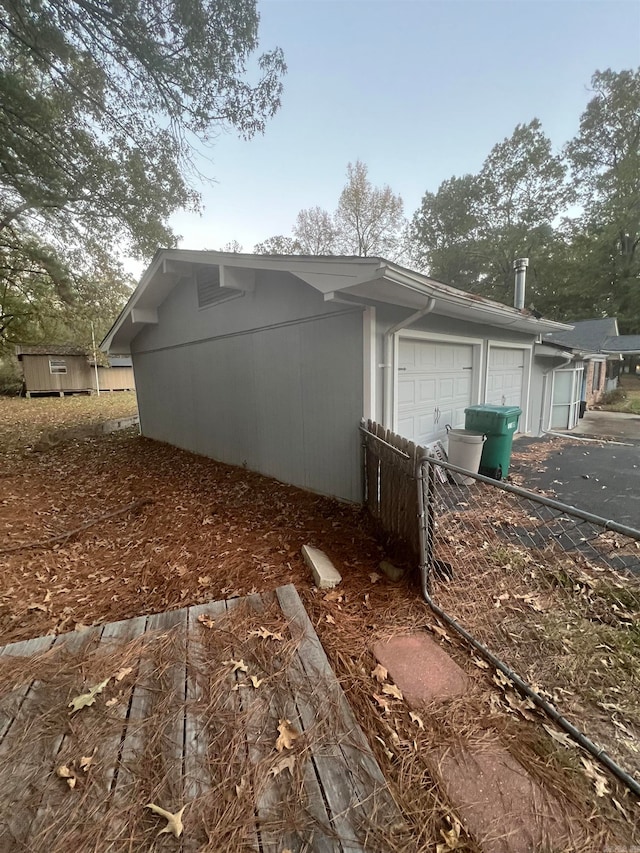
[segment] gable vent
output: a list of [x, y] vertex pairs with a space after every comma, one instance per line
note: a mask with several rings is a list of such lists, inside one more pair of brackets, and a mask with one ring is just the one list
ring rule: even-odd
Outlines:
[[199, 269], [196, 275], [198, 305], [200, 308], [207, 307], [214, 304], [242, 294], [238, 291], [220, 287], [220, 270], [219, 266], [209, 266]]

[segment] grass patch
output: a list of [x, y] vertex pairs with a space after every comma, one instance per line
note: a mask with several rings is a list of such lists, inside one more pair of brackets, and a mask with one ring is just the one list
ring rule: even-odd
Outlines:
[[629, 374], [623, 374], [619, 379], [619, 387], [615, 390], [604, 395], [599, 407], [605, 410], [617, 412], [636, 414], [640, 414], [640, 377]]

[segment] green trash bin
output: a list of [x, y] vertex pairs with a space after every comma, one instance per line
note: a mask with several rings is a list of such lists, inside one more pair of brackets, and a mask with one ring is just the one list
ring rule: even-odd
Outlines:
[[518, 427], [519, 418], [522, 412], [518, 406], [499, 406], [483, 404], [469, 407], [465, 409], [465, 429], [484, 433], [487, 437], [482, 453], [479, 473], [500, 480], [507, 476], [510, 462], [513, 437]]

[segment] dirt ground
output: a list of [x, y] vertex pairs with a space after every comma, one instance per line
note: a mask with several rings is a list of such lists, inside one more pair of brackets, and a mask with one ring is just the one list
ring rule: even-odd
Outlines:
[[[489, 730], [500, 737], [537, 778], [546, 780], [552, 793], [585, 825], [596, 851], [608, 844], [637, 842], [637, 805], [612, 783], [618, 807], [607, 797], [596, 797], [590, 781], [567, 750], [550, 741], [538, 725], [514, 718], [489, 701], [496, 691], [487, 674], [473, 665], [468, 649], [449, 638], [447, 648], [479, 687], [467, 709], [433, 707], [424, 731], [411, 724], [405, 707], [384, 711], [371, 699], [375, 687], [369, 674], [375, 663], [369, 651], [376, 640], [409, 628], [434, 625], [435, 620], [420, 596], [415, 570], [395, 584], [380, 575], [378, 566], [385, 553], [362, 510], [257, 475], [142, 438], [135, 428], [105, 436], [66, 433], [63, 441], [38, 442], [42, 433], [135, 413], [134, 395], [117, 394], [91, 398], [13, 400], [0, 398], [0, 529], [0, 644], [218, 599], [271, 590], [282, 584], [294, 583], [405, 816], [415, 827], [416, 850], [431, 851], [448, 836], [440, 851], [480, 849], [460, 831], [451, 835], [456, 818], [439, 785], [437, 769], [429, 759], [429, 746], [459, 739], [465, 728], [480, 738]], [[316, 545], [328, 554], [344, 578], [339, 595], [326, 595], [314, 589], [300, 552], [303, 544]], [[547, 450], [533, 448], [529, 453], [543, 455]], [[65, 541], [64, 533], [79, 530]]]

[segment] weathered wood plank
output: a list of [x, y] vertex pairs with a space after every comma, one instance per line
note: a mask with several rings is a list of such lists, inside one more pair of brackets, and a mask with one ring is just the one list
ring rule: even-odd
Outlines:
[[[392, 797], [379, 767], [329, 664], [328, 660], [293, 584], [278, 588], [276, 593], [284, 614], [289, 621], [290, 629], [299, 634], [299, 655], [307, 677], [320, 683], [322, 678], [329, 694], [327, 698], [336, 708], [336, 723], [341, 729], [339, 740], [340, 749], [346, 761], [348, 777], [354, 793], [349, 807], [355, 811], [354, 822], [374, 814], [376, 823], [388, 826], [398, 823], [401, 819], [400, 813]], [[343, 802], [344, 814], [348, 809], [347, 804]], [[324, 784], [325, 791], [332, 786]]]
[[[331, 819], [318, 778], [313, 755], [310, 748], [305, 758], [301, 776], [301, 788], [294, 793], [298, 803], [302, 804], [309, 816], [306, 826], [300, 826], [298, 834], [289, 840], [292, 850], [312, 850], [318, 853], [339, 853], [342, 848], [331, 826]], [[309, 732], [315, 720], [315, 714], [304, 697], [309, 691], [309, 685], [301, 683], [300, 677], [301, 669], [297, 653], [287, 668], [285, 676], [287, 691], [287, 700], [284, 707], [284, 714], [299, 732]], [[275, 604], [279, 605], [275, 593], [271, 592], [258, 596], [249, 596], [249, 602], [258, 614], [264, 611], [266, 605]], [[286, 786], [295, 784], [298, 774], [285, 772], [277, 785], [272, 786], [284, 796], [286, 793]]]
[[[5, 797], [0, 805], [0, 836], [11, 840], [11, 849], [19, 849], [25, 842], [45, 792], [56, 781], [53, 776], [55, 759], [66, 732], [53, 724], [53, 719], [59, 707], [65, 708], [69, 699], [66, 689], [48, 681], [35, 680], [30, 684], [16, 713], [6, 731], [0, 747], [0, 773], [11, 773], [12, 785], [10, 798]], [[102, 628], [98, 627], [79, 632], [74, 632], [56, 637], [51, 648], [53, 652], [63, 651], [71, 655], [78, 655], [98, 641]], [[34, 718], [39, 720], [38, 731], [32, 733]], [[47, 719], [52, 717], [52, 725], [47, 725]]]
[[[125, 816], [127, 805], [135, 798], [136, 787], [145, 776], [138, 768], [139, 761], [148, 747], [151, 734], [146, 721], [161, 690], [153, 657], [154, 653], [153, 644], [161, 641], [165, 634], [184, 631], [186, 624], [186, 608], [148, 617], [144, 639], [144, 644], [137, 678], [132, 694], [120, 756], [114, 773], [110, 806], [113, 817], [111, 822], [108, 851], [121, 850], [127, 829]], [[163, 807], [176, 810], [181, 806], [163, 802]], [[169, 760], [174, 760], [170, 749]], [[180, 772], [180, 786], [182, 777]]]
[[198, 820], [212, 786], [212, 778], [208, 768], [208, 755], [211, 734], [207, 721], [208, 707], [204, 708], [205, 696], [202, 682], [214, 668], [221, 666], [221, 661], [211, 659], [205, 647], [204, 639], [208, 630], [220, 630], [205, 627], [197, 620], [202, 616], [209, 616], [216, 624], [226, 613], [225, 601], [219, 601], [190, 607], [187, 616], [187, 648], [184, 771], [183, 787], [184, 801], [187, 805], [186, 819], [190, 825], [190, 831], [186, 832], [183, 843], [184, 853], [194, 853], [202, 848], [204, 839], [200, 837]]

